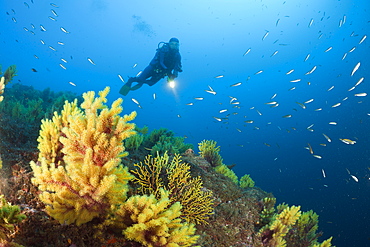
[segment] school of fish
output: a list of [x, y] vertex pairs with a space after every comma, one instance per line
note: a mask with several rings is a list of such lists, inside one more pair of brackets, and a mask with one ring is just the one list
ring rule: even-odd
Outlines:
[[[280, 116], [286, 121], [292, 121], [297, 110], [295, 106], [300, 110], [310, 112], [317, 112], [330, 109], [340, 108], [350, 98], [362, 98], [368, 95], [361, 86], [365, 79], [364, 77], [358, 77], [362, 69], [360, 61], [347, 60], [350, 55], [356, 51], [367, 39], [367, 34], [356, 34], [352, 33], [350, 37], [360, 36], [356, 39], [356, 43], [349, 47], [339, 60], [347, 62], [351, 69], [347, 73], [349, 83], [347, 92], [342, 92], [345, 96], [341, 101], [331, 102], [314, 109], [308, 105], [316, 102], [314, 96], [308, 97], [304, 100], [295, 100], [294, 105], [289, 106], [292, 110]], [[267, 98], [263, 104], [250, 107], [243, 109], [244, 103], [249, 100], [228, 95], [224, 102], [220, 102], [220, 109], [214, 113], [213, 120], [217, 123], [229, 124], [233, 115], [244, 115], [244, 120], [235, 130], [239, 133], [246, 131], [252, 126], [253, 130], [258, 130], [264, 127], [254, 125], [259, 116], [263, 116], [265, 107], [276, 108], [284, 106], [284, 101], [279, 101], [279, 96], [280, 92], [272, 92], [271, 97]], [[322, 69], [320, 63], [310, 66], [302, 73], [292, 66], [288, 71], [284, 71], [282, 75], [278, 80], [291, 85], [287, 91], [293, 91], [305, 84], [309, 86], [314, 87], [311, 75]], [[252, 71], [245, 81], [228, 81], [228, 74], [216, 74], [209, 80], [208, 84], [222, 84], [227, 86], [229, 90], [242, 89], [248, 87], [248, 81], [253, 79], [258, 82], [258, 76], [265, 74], [268, 69], [262, 68], [257, 71]], [[350, 146], [355, 144], [360, 140], [355, 136], [346, 136], [346, 133], [342, 133], [342, 136], [334, 138], [329, 137], [331, 133], [320, 133], [328, 143], [323, 143], [319, 141], [315, 144], [307, 142], [307, 146], [302, 147], [308, 150], [308, 154], [317, 159], [325, 159], [324, 155], [315, 153], [315, 149], [319, 146], [324, 147], [336, 141], [341, 142]], [[194, 107], [198, 102], [203, 101], [218, 94], [212, 85], [208, 85], [204, 87], [205, 95], [195, 96], [191, 102], [184, 103], [187, 106]], [[21, 27], [25, 32], [35, 36], [40, 32], [46, 33], [51, 31], [47, 23], [36, 25], [31, 23], [27, 26]], [[39, 42], [48, 49], [56, 53], [60, 48], [67, 44], [62, 40], [50, 44], [43, 39], [39, 39]], [[52, 22], [57, 22], [59, 17], [58, 10], [59, 6], [54, 3], [50, 3], [50, 12], [45, 15]], [[58, 66], [63, 70], [67, 70], [69, 60], [73, 59], [71, 55], [70, 58], [60, 57]], [[265, 29], [260, 41], [265, 42], [269, 42], [274, 31]], [[11, 8], [11, 11], [6, 12], [15, 25], [18, 24], [15, 10]], [[60, 31], [65, 35], [73, 35], [73, 28], [59, 26]], [[271, 53], [268, 54], [270, 59], [284, 55], [282, 51], [276, 49]], [[322, 54], [329, 54], [338, 48], [333, 45], [321, 50]], [[241, 54], [246, 60], [253, 51], [254, 47], [249, 47]], [[301, 58], [303, 63], [313, 60], [312, 54], [308, 53], [306, 56]], [[347, 17], [344, 15], [339, 21], [339, 28], [343, 27], [346, 23]], [[309, 124], [304, 131], [314, 132], [315, 123]], [[98, 66], [91, 57], [84, 58], [90, 65]], [[317, 23], [312, 17], [306, 27], [311, 28]], [[131, 98], [132, 102], [142, 109], [142, 106], [137, 98]], [[326, 92], [335, 91], [337, 87], [334, 85], [328, 85]], [[330, 121], [328, 123], [331, 127], [342, 124], [336, 121]], [[298, 130], [292, 122], [292, 128], [286, 129], [287, 133]], [[355, 182], [359, 181], [355, 175], [348, 173]], [[29, 9], [33, 7], [25, 1], [24, 6]], [[75, 87], [76, 83], [72, 81], [68, 81], [67, 83]], [[124, 80], [119, 73], [117, 78], [124, 83]], [[268, 147], [273, 146], [266, 142], [261, 143]], [[327, 173], [322, 169], [322, 174], [325, 179]], [[275, 25], [278, 26], [282, 21], [278, 19]], [[271, 126], [274, 122], [269, 122], [265, 124]], [[281, 43], [280, 46], [286, 46], [289, 44]], [[317, 39], [321, 39], [323, 34], [321, 33]], [[39, 59], [38, 55], [34, 54], [35, 59]], [[156, 100], [156, 94], [153, 94], [153, 99]], [[282, 130], [280, 126], [276, 126], [277, 129]], [[135, 63], [132, 68], [136, 67], [138, 63]], [[294, 91], [292, 93], [292, 99], [294, 99]], [[274, 44], [279, 41], [275, 39]], [[225, 94], [226, 89], [221, 93]], [[178, 113], [177, 117], [182, 117]]]

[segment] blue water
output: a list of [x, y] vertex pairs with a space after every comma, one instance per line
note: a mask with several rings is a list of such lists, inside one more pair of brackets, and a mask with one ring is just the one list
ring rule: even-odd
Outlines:
[[[325, 231], [322, 239], [334, 236], [333, 243], [338, 246], [370, 246], [370, 200], [369, 196], [370, 188], [370, 137], [369, 133], [370, 109], [369, 97], [355, 97], [357, 93], [369, 93], [370, 39], [363, 36], [370, 35], [370, 2], [350, 0], [303, 1], [299, 0], [240, 1], [157, 1], [153, 0], [133, 1], [103, 0], [56, 1], [50, 2], [42, 0], [24, 1], [2, 0], [0, 4], [0, 62], [4, 70], [11, 64], [17, 64], [18, 74], [14, 81], [33, 86], [37, 89], [70, 90], [79, 94], [91, 90], [101, 90], [106, 86], [111, 86], [110, 101], [122, 96], [117, 93], [123, 84], [118, 75], [126, 80], [143, 70], [152, 58], [159, 42], [175, 37], [179, 38], [184, 72], [176, 80], [177, 86], [172, 90], [164, 80], [151, 87], [146, 85], [125, 97], [125, 112], [138, 111], [138, 116], [135, 122], [139, 127], [146, 125], [151, 129], [164, 127], [174, 131], [177, 135], [187, 137], [186, 141], [195, 145], [204, 139], [214, 139], [220, 146], [224, 164], [236, 164], [234, 169], [239, 176], [248, 173], [256, 181], [256, 185], [276, 196], [279, 203], [284, 202], [293, 205], [301, 205], [303, 210], [313, 210], [320, 215], [320, 230]], [[346, 145], [338, 139], [348, 138], [357, 142], [353, 145]], [[308, 143], [321, 159], [313, 157], [307, 149]], [[365, 80], [352, 91], [348, 91], [362, 76]], [[264, 103], [275, 101], [279, 104], [276, 108]], [[295, 102], [301, 103], [314, 99], [303, 108]], [[353, 69], [360, 62], [360, 68], [351, 76]], [[210, 87], [215, 91], [216, 95], [206, 92]], [[322, 133], [330, 137], [332, 141], [328, 142]], [[305, 76], [315, 65], [317, 69]], [[140, 109], [132, 97], [140, 103]], [[311, 132], [306, 128], [313, 124]], [[337, 107], [331, 107], [337, 103], [342, 103]], [[232, 87], [238, 81], [241, 85]], [[357, 177], [357, 183], [350, 175]], [[95, 65], [89, 62], [90, 57]]]

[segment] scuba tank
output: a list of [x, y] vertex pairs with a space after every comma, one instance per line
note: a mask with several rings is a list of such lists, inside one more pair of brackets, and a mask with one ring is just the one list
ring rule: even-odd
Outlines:
[[158, 45], [157, 50], [159, 50], [166, 46], [167, 47], [168, 47], [168, 43], [161, 41], [163, 42], [159, 42]]

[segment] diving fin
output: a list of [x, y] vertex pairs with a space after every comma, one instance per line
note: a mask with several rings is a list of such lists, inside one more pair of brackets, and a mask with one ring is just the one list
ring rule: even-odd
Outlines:
[[131, 89], [131, 87], [126, 84], [122, 86], [119, 92], [121, 95], [126, 96], [129, 92]]

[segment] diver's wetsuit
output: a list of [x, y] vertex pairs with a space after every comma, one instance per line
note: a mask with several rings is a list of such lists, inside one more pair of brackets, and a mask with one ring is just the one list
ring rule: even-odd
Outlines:
[[157, 49], [157, 51], [154, 57], [149, 64], [142, 72], [138, 77], [131, 77], [127, 83], [130, 87], [133, 82], [138, 82], [138, 85], [136, 85], [130, 90], [135, 90], [141, 87], [144, 82], [150, 86], [152, 86], [155, 84], [161, 79], [168, 75], [172, 74], [176, 75], [180, 72], [182, 72], [181, 56], [178, 50], [171, 50], [166, 43], [161, 48]]

